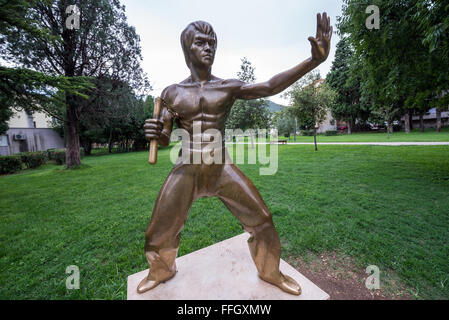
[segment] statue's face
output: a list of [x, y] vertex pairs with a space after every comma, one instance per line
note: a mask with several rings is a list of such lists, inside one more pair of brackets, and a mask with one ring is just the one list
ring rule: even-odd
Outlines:
[[190, 50], [190, 56], [192, 65], [198, 67], [205, 67], [210, 68], [214, 62], [215, 54], [215, 41], [214, 37], [198, 32], [196, 32]]

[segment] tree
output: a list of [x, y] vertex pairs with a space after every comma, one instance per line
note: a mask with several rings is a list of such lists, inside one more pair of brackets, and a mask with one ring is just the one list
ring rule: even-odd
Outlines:
[[[91, 78], [85, 77], [68, 77], [57, 75], [51, 75], [20, 67], [8, 67], [0, 65], [0, 121], [1, 133], [5, 133], [8, 128], [7, 123], [13, 113], [13, 109], [18, 110], [24, 110], [30, 112], [37, 110], [45, 110], [48, 114], [53, 115], [58, 112], [58, 108], [61, 102], [57, 93], [59, 91], [64, 91], [82, 97], [87, 96], [81, 92], [92, 88]], [[51, 34], [48, 29], [38, 28], [35, 18], [29, 15], [30, 10], [40, 1], [34, 0], [0, 0], [0, 48], [3, 52], [2, 57], [2, 63], [8, 59], [7, 52], [7, 38], [15, 37], [22, 33], [27, 33], [31, 39], [44, 39], [47, 41], [54, 41], [58, 38]], [[44, 0], [48, 4], [52, 2], [49, 0]]]
[[350, 44], [344, 36], [337, 45], [335, 59], [333, 62], [331, 70], [327, 76], [326, 82], [337, 94], [335, 103], [331, 105], [331, 110], [332, 114], [335, 119], [344, 120], [348, 125], [348, 134], [352, 134], [352, 129], [355, 123], [356, 119], [361, 119], [366, 120], [369, 115], [369, 108], [361, 104], [360, 98], [361, 94], [360, 89], [360, 77], [357, 73], [356, 64], [356, 58]]
[[145, 138], [143, 126], [144, 126], [145, 120], [152, 117], [152, 108], [154, 105], [153, 98], [149, 95], [145, 101], [141, 98], [134, 95], [130, 89], [128, 94], [122, 95], [123, 99], [116, 107], [122, 109], [118, 112], [123, 114], [123, 116], [114, 118], [114, 121], [111, 121], [109, 128], [111, 130], [109, 133], [108, 140], [109, 152], [111, 152], [111, 147], [113, 142], [118, 142], [121, 150], [127, 153], [131, 148], [135, 151], [142, 150], [147, 146], [147, 142]]
[[449, 6], [443, 1], [436, 1], [428, 0], [426, 1], [420, 1], [415, 4], [415, 12], [414, 19], [417, 23], [419, 29], [422, 33], [424, 38], [422, 41], [424, 46], [429, 49], [429, 53], [432, 57], [433, 66], [438, 68], [435, 72], [436, 78], [431, 80], [434, 87], [434, 93], [431, 100], [431, 105], [436, 108], [436, 120], [437, 122], [436, 129], [439, 133], [441, 129], [441, 110], [447, 110], [449, 103], [449, 97], [448, 93], [449, 81], [449, 76], [447, 72], [449, 68]]
[[290, 89], [286, 92], [286, 96], [290, 98], [290, 105], [287, 109], [298, 121], [299, 125], [307, 130], [313, 130], [314, 136], [315, 151], [318, 151], [316, 138], [317, 132], [317, 128], [326, 118], [328, 111], [333, 103], [335, 102], [336, 94], [327, 84], [321, 84], [321, 78], [319, 72], [311, 72], [290, 87]]
[[[101, 97], [97, 98], [90, 97], [91, 102], [86, 110], [80, 116], [80, 141], [81, 145], [84, 149], [86, 155], [91, 155], [92, 143], [108, 144], [108, 152], [112, 154], [112, 146], [116, 143], [118, 143], [120, 151], [124, 152], [142, 150], [147, 146], [147, 142], [144, 136], [143, 127], [145, 120], [152, 116], [154, 103], [152, 96], [148, 96], [145, 101], [140, 97], [135, 95], [132, 89], [125, 84], [113, 94], [110, 92], [111, 81], [106, 79], [97, 79], [96, 90], [101, 90], [103, 93], [96, 93]], [[62, 133], [64, 129], [60, 122], [55, 122], [53, 128], [58, 132]]]
[[122, 127], [127, 125], [133, 115], [134, 111], [131, 106], [133, 105], [135, 97], [130, 87], [124, 82], [115, 81], [108, 77], [96, 78], [95, 92], [84, 105], [83, 112], [79, 115], [80, 125], [80, 142], [88, 156], [90, 153], [91, 146], [93, 142], [107, 141], [111, 146], [111, 141], [112, 131], [117, 127]]
[[[0, 108], [0, 135], [1, 135], [5, 134], [8, 129], [8, 125], [7, 123], [11, 117], [12, 117], [13, 113], [9, 108]], [[3, 104], [3, 97], [0, 96], [0, 104], [4, 105]]]
[[[6, 51], [11, 62], [53, 76], [62, 76], [66, 78], [82, 77], [107, 78], [112, 81], [112, 90], [118, 88], [121, 83], [125, 83], [136, 91], [149, 87], [145, 76], [140, 66], [141, 55], [140, 42], [134, 28], [127, 24], [124, 7], [120, 5], [119, 0], [79, 0], [75, 2], [80, 12], [79, 29], [67, 28], [66, 21], [69, 16], [66, 11], [73, 1], [64, 0], [48, 1], [35, 1], [26, 14], [33, 22], [34, 27], [44, 34], [51, 34], [53, 37], [38, 37], [26, 30], [18, 30], [6, 35]], [[66, 144], [67, 142], [66, 163], [68, 168], [80, 165], [80, 116], [88, 109], [93, 99], [84, 99], [70, 91], [64, 91], [62, 102], [64, 117], [58, 120], [65, 122]]]
[[[268, 107], [268, 102], [264, 99], [256, 99], [247, 101], [241, 100], [237, 100], [233, 106], [227, 119], [226, 126], [227, 129], [240, 129], [243, 131], [250, 129], [269, 129], [271, 116]], [[254, 83], [256, 79], [254, 72], [255, 69], [247, 58], [242, 58], [241, 70], [237, 74], [239, 79], [247, 83]], [[251, 141], [253, 147], [253, 139], [254, 131], [251, 134]]]
[[[366, 8], [373, 3], [369, 0], [344, 0], [343, 14], [339, 19], [338, 27], [341, 34], [346, 35], [349, 42], [354, 49], [357, 57], [357, 72], [360, 77], [361, 101], [370, 105], [373, 110], [388, 117], [383, 119], [388, 122], [389, 132], [392, 132], [392, 120], [399, 120], [401, 115], [406, 115], [406, 132], [410, 131], [410, 123], [408, 115], [413, 108], [423, 114], [435, 103], [444, 104], [444, 99], [440, 100], [445, 90], [449, 87], [447, 55], [443, 58], [447, 45], [447, 35], [442, 35], [449, 24], [447, 17], [443, 12], [449, 10], [442, 2], [429, 0], [409, 0], [405, 1], [385, 0], [379, 0], [374, 3], [380, 7], [380, 30], [369, 30], [364, 23], [369, 16], [364, 12]], [[435, 50], [432, 52], [432, 43], [435, 43]]]
[[145, 101], [134, 93], [131, 87], [124, 83], [114, 85], [114, 81], [107, 78], [97, 79], [95, 95], [91, 96], [85, 110], [80, 116], [80, 142], [88, 155], [92, 142], [108, 143], [108, 147], [109, 153], [112, 153], [112, 144], [118, 141], [122, 151], [129, 151], [131, 143], [134, 150], [140, 150], [144, 148], [147, 143], [144, 137], [143, 126], [146, 119], [152, 117], [154, 103], [152, 97], [148, 96]]
[[281, 110], [283, 111], [277, 112], [275, 113], [272, 121], [280, 136], [284, 136], [289, 138], [292, 133], [294, 133], [295, 129], [296, 129], [295, 124], [295, 120], [290, 113], [285, 110]]
[[145, 100], [144, 105], [144, 111], [146, 119], [152, 118], [153, 117], [154, 109], [154, 97], [150, 95], [148, 95]]

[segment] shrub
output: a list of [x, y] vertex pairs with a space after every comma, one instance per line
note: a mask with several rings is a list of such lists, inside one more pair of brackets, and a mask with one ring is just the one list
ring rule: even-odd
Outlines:
[[[53, 160], [57, 163], [55, 164], [61, 165], [65, 164], [66, 160], [66, 149], [50, 149], [47, 151], [49, 154], [49, 159]], [[85, 155], [84, 148], [80, 148], [80, 156], [82, 159]]]
[[27, 152], [25, 153], [20, 153], [19, 155], [23, 164], [28, 168], [36, 168], [46, 163], [47, 159], [46, 152]]
[[17, 155], [14, 155], [10, 156], [0, 156], [0, 174], [9, 174], [17, 172], [21, 170], [22, 168], [22, 164], [21, 157]]
[[49, 161], [54, 160], [54, 153], [52, 153], [58, 149], [56, 149], [52, 148], [54, 149], [49, 149], [45, 152], [47, 152], [47, 158]]
[[330, 130], [325, 132], [325, 136], [337, 136], [338, 132], [335, 130]]
[[55, 160], [57, 165], [60, 165], [65, 164], [66, 156], [66, 150], [64, 149], [57, 149], [52, 151], [52, 159]]
[[312, 130], [302, 130], [301, 133], [302, 136], [314, 136], [314, 131]]
[[359, 123], [355, 124], [352, 131], [355, 132], [370, 132], [371, 130], [371, 126], [367, 123]]

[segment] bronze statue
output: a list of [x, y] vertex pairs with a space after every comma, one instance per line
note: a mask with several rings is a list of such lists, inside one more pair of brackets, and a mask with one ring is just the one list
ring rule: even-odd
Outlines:
[[[248, 241], [249, 248], [260, 278], [278, 287], [286, 292], [297, 295], [301, 294], [301, 287], [290, 277], [281, 273], [279, 269], [281, 246], [279, 237], [275, 229], [271, 215], [261, 196], [253, 184], [238, 167], [231, 163], [213, 164], [186, 164], [178, 161], [167, 178], [158, 196], [146, 234], [145, 252], [150, 268], [148, 276], [142, 280], [137, 289], [139, 293], [143, 293], [172, 278], [176, 273], [175, 261], [180, 241], [180, 233], [183, 228], [193, 201], [200, 197], [218, 197], [239, 221], [251, 236]], [[236, 79], [225, 80], [212, 76], [211, 71], [217, 46], [217, 37], [211, 25], [201, 21], [193, 22], [182, 32], [181, 42], [187, 64], [192, 75], [182, 82], [168, 87], [161, 94], [163, 105], [160, 118], [147, 120], [144, 128], [147, 140], [157, 139], [160, 145], [165, 146], [169, 144], [173, 121], [177, 121], [178, 127], [189, 131], [191, 141], [199, 137], [194, 137], [193, 122], [201, 121], [201, 131], [194, 134], [201, 135], [201, 141], [211, 141], [203, 136], [206, 130], [213, 128], [223, 132], [226, 118], [236, 99], [250, 100], [271, 96], [281, 92], [327, 59], [333, 30], [326, 13], [317, 15], [317, 28], [316, 37], [308, 37], [312, 47], [312, 56], [290, 70], [280, 73], [264, 83], [248, 84]], [[193, 146], [181, 152], [187, 152], [193, 155], [198, 147]], [[222, 140], [221, 145], [226, 156], [225, 144]]]

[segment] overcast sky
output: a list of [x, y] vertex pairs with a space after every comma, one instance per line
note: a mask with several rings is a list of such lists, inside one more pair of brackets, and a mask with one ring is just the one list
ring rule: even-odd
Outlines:
[[[316, 13], [326, 11], [330, 17], [335, 32], [336, 17], [341, 15], [342, 0], [316, 0], [312, 1], [300, 0], [185, 0], [120, 0], [125, 5], [129, 24], [135, 27], [140, 36], [143, 53], [143, 68], [148, 75], [153, 88], [152, 95], [157, 96], [166, 86], [182, 81], [191, 74], [185, 63], [180, 43], [180, 34], [191, 21], [202, 20], [211, 23], [217, 35], [218, 45], [215, 61], [212, 72], [215, 76], [222, 78], [236, 78], [241, 63], [240, 59], [246, 56], [254, 66], [257, 81], [266, 81], [276, 74], [295, 66], [310, 56], [309, 36], [315, 36], [316, 28]], [[338, 36], [334, 34], [329, 59], [318, 68], [324, 78], [329, 71], [334, 57]], [[277, 95], [269, 99], [275, 102], [285, 104], [289, 103]]]

